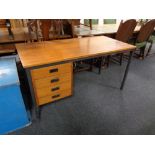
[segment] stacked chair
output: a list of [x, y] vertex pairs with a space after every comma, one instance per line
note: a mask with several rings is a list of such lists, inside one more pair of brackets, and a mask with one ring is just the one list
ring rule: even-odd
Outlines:
[[[29, 40], [33, 42], [34, 41], [45, 41], [49, 40], [64, 39], [72, 38], [73, 36], [72, 27], [68, 20], [56, 19], [36, 19], [34, 20], [29, 20], [28, 24], [27, 22], [29, 33], [30, 38]], [[68, 33], [70, 34], [67, 34]]]
[[[153, 43], [155, 43], [155, 32], [153, 32], [153, 33], [150, 37], [148, 41], [150, 44], [149, 48], [147, 52], [146, 56], [149, 56], [152, 48]], [[151, 53], [154, 54], [155, 54], [155, 53]]]
[[[153, 40], [152, 42], [153, 36], [152, 39], [150, 38], [153, 32], [154, 32], [155, 24], [155, 20], [153, 20], [155, 19], [151, 20], [146, 23], [141, 27], [139, 32], [136, 38], [135, 39], [134, 43], [139, 51], [138, 55], [136, 52], [135, 54], [139, 57], [137, 58], [144, 59], [145, 55], [145, 49], [148, 42], [149, 42], [150, 40], [153, 45]], [[150, 48], [148, 52], [147, 51], [147, 55], [148, 55], [152, 46], [150, 46]]]
[[[145, 50], [147, 43], [150, 43], [149, 49], [148, 50], [146, 56], [148, 56], [151, 50], [152, 46], [155, 41], [155, 36], [154, 32], [155, 24], [155, 19], [147, 21], [144, 25], [142, 25], [139, 32], [138, 32], [135, 37], [134, 30], [137, 24], [136, 20], [132, 19], [129, 20], [125, 21], [126, 22], [121, 21], [120, 25], [116, 34], [115, 39], [120, 41], [132, 44], [136, 46], [137, 48], [136, 52], [135, 53], [136, 57], [141, 58], [139, 59], [144, 59], [145, 55]], [[106, 65], [109, 66], [110, 59], [111, 60], [115, 62], [119, 62], [120, 66], [122, 63], [123, 57], [126, 58], [128, 58], [128, 55], [121, 54], [117, 55], [119, 54], [113, 56], [101, 57], [99, 60], [99, 74], [101, 73], [101, 69], [103, 65], [103, 60], [107, 61], [106, 62]]]

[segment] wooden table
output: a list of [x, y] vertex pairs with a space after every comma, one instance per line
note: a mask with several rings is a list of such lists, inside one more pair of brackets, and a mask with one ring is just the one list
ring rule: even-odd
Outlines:
[[11, 30], [13, 31], [9, 32], [7, 28], [0, 28], [0, 55], [6, 55], [10, 54], [15, 53], [16, 49], [14, 44], [16, 43], [20, 43], [27, 42], [27, 41], [29, 38], [28, 32], [27, 28], [15, 28]]
[[[105, 35], [107, 36], [111, 35], [115, 35], [118, 29], [119, 25], [120, 24], [105, 24], [101, 25], [93, 25], [92, 30], [90, 30], [90, 28], [86, 26], [83, 25], [77, 26], [74, 27], [74, 35], [78, 37], [82, 37], [93, 36]], [[136, 26], [135, 31], [135, 33], [139, 31], [140, 30], [140, 26]]]
[[123, 53], [130, 52], [130, 55], [121, 86], [120, 88], [123, 89], [123, 88], [128, 71], [132, 54], [136, 47], [104, 36], [95, 36], [97, 37], [73, 38], [75, 39], [57, 40], [38, 43], [16, 44], [16, 47], [22, 64], [26, 71], [32, 96], [33, 101], [36, 108], [37, 114], [39, 114], [40, 106], [68, 96], [71, 96], [73, 92], [73, 69], [72, 65], [74, 61], [98, 57], [108, 55], [119, 53]]
[[[30, 41], [30, 36], [28, 30], [28, 28], [27, 27], [23, 27], [21, 28], [15, 28], [11, 29], [11, 31], [12, 35], [10, 35], [7, 29], [8, 28], [0, 28], [0, 55], [9, 54], [14, 53], [16, 49], [15, 48], [14, 44], [17, 43], [25, 43], [29, 41]], [[71, 38], [71, 35], [62, 35], [58, 37], [56, 37], [60, 39]], [[37, 38], [35, 34], [33, 32], [32, 36], [34, 40], [37, 40]], [[51, 34], [50, 33], [50, 38], [52, 38]]]
[[28, 29], [26, 28], [17, 28], [11, 29], [12, 33], [12, 35], [9, 34], [7, 29], [5, 28], [0, 28], [0, 44], [10, 44], [15, 43], [26, 42], [29, 38], [28, 33]]

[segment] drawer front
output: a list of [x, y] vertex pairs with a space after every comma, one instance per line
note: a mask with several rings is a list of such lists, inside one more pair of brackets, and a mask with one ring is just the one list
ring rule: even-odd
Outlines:
[[50, 95], [54, 95], [55, 93], [59, 93], [67, 89], [67, 90], [70, 89], [71, 89], [71, 81], [66, 81], [65, 83], [54, 85], [56, 86], [45, 87], [39, 88], [41, 89], [36, 89], [36, 94], [38, 98], [43, 97]]
[[41, 68], [37, 69], [33, 69], [31, 72], [32, 79], [35, 80], [33, 79], [38, 79], [48, 77], [55, 75], [58, 75], [59, 76], [64, 73], [72, 72], [72, 63], [64, 63], [66, 64], [57, 65], [46, 67]]
[[71, 81], [72, 79], [71, 80], [72, 76], [72, 73], [70, 72], [71, 73], [67, 73], [63, 75], [57, 76], [59, 75], [53, 75], [50, 77], [44, 78], [42, 79], [34, 80], [34, 85], [36, 89], [38, 89], [44, 87], [50, 87], [54, 86], [59, 85], [62, 83], [66, 82], [67, 81]]
[[71, 90], [70, 89], [68, 90], [62, 91], [53, 93], [52, 95], [46, 96], [47, 97], [38, 98], [38, 104], [41, 105], [51, 102], [55, 101], [60, 99], [71, 95]]

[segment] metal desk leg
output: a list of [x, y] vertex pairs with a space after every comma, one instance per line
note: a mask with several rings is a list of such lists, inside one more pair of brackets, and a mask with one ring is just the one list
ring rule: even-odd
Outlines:
[[31, 78], [30, 69], [26, 69], [26, 72], [28, 81], [31, 94], [33, 105], [33, 106], [35, 109], [35, 115], [37, 119], [40, 119], [41, 112], [41, 108], [38, 106], [37, 105], [35, 98], [33, 87], [32, 84], [33, 86]]
[[120, 89], [123, 90], [123, 89], [126, 79], [128, 72], [131, 60], [133, 52], [132, 50], [129, 55], [128, 63], [127, 64], [124, 75], [121, 85]]

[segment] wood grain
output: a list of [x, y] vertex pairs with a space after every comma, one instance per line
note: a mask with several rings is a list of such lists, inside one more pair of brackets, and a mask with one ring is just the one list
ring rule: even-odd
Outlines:
[[47, 41], [39, 43], [18, 44], [16, 44], [16, 48], [17, 50], [23, 66], [25, 68], [54, 63], [60, 63], [68, 61], [72, 61], [77, 60], [82, 58], [86, 58], [104, 55], [112, 54], [121, 52], [125, 52], [130, 50], [134, 50], [136, 47], [132, 45], [115, 40], [104, 36], [98, 36], [94, 37], [78, 38], [62, 40]]
[[[45, 96], [47, 97], [38, 98], [38, 104], [39, 106], [45, 104], [50, 103], [57, 100], [61, 99], [65, 97], [73, 95], [72, 94], [71, 89], [67, 90], [65, 90], [58, 93], [56, 91], [53, 95]], [[54, 96], [58, 95], [59, 95], [59, 96], [55, 98], [51, 98]]]
[[[56, 65], [52, 65], [48, 67], [42, 67], [38, 69], [35, 69], [31, 70], [31, 76], [33, 88], [34, 89], [36, 102], [38, 105], [39, 106], [46, 103], [55, 101], [56, 100], [63, 98], [72, 94], [73, 88], [73, 80], [72, 76], [73, 72], [73, 64], [71, 63], [64, 63], [66, 64]], [[57, 72], [54, 72], [50, 73], [49, 71], [54, 69], [58, 69]], [[54, 98], [50, 98], [54, 95], [56, 95], [58, 94], [61, 96]], [[67, 89], [67, 93], [63, 91]], [[59, 89], [56, 89], [57, 88]]]
[[[72, 73], [73, 72], [71, 72], [67, 73], [58, 75], [53, 75], [49, 77], [45, 78], [41, 78], [41, 79], [34, 80], [34, 85], [36, 88], [37, 89], [50, 86], [54, 86], [58, 85], [67, 81], [72, 81], [71, 77]], [[59, 79], [59, 81], [55, 81], [57, 82], [51, 83], [52, 78], [53, 79]]]
[[[51, 66], [47, 67], [43, 67], [38, 69], [35, 69], [31, 70], [31, 75], [33, 79], [37, 79], [49, 77], [53, 78], [51, 77], [55, 76], [60, 76], [61, 74], [68, 73], [72, 72], [72, 63], [66, 63], [64, 64]], [[52, 72], [51, 74], [50, 70], [53, 70], [56, 69], [58, 70], [56, 72]]]
[[56, 94], [54, 93], [59, 93], [67, 89], [67, 90], [71, 90], [71, 81], [66, 81], [64, 82], [59, 84], [55, 84], [55, 86], [41, 87], [43, 88], [36, 89], [36, 94], [38, 98], [47, 96], [52, 95]]

